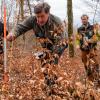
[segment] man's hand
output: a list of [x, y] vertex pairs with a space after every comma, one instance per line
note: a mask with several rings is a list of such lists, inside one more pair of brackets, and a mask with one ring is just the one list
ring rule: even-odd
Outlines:
[[92, 35], [94, 36], [90, 39], [88, 39], [88, 43], [94, 43], [98, 42], [98, 39], [96, 35]]
[[16, 36], [14, 34], [10, 33], [7, 35], [7, 40], [10, 41], [10, 42], [15, 40]]

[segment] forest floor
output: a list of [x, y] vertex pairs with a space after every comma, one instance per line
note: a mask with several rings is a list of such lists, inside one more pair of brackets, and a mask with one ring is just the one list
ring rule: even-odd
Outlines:
[[[75, 52], [75, 57], [69, 59], [68, 52], [67, 48], [61, 57], [58, 66], [52, 66], [48, 65], [49, 73], [51, 75], [44, 76], [44, 71], [46, 74], [46, 70], [47, 71], [45, 67], [41, 67], [40, 61], [36, 60], [33, 55], [32, 52], [27, 50], [28, 49], [23, 50], [18, 47], [14, 47], [14, 48], [8, 50], [8, 57], [9, 79], [9, 83], [5, 85], [2, 84], [4, 84], [2, 80], [0, 83], [0, 100], [100, 100], [100, 88], [96, 89], [93, 83], [87, 80], [86, 75], [84, 67], [81, 60], [81, 53], [79, 49], [76, 49]], [[100, 59], [100, 48], [98, 45], [98, 59]]]

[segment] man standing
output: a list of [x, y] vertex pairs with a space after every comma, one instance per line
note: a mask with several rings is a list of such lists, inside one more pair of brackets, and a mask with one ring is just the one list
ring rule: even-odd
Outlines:
[[16, 38], [22, 34], [23, 34], [29, 30], [33, 29], [33, 30], [35, 34], [35, 35], [40, 42], [42, 47], [50, 51], [50, 54], [54, 56], [53, 59], [54, 57], [54, 64], [57, 64], [58, 62], [58, 58], [60, 57], [64, 50], [67, 46], [67, 45], [64, 41], [63, 34], [64, 32], [61, 20], [57, 17], [51, 14], [50, 13], [50, 7], [47, 3], [43, 2], [45, 3], [40, 3], [35, 6], [34, 9], [35, 16], [33, 16], [29, 17], [20, 24], [17, 25], [15, 29], [15, 34], [8, 34], [7, 38], [9, 41], [13, 41]]
[[97, 38], [95, 33], [94, 32], [94, 28], [92, 24], [91, 26], [89, 22], [88, 21], [89, 17], [86, 15], [82, 15], [81, 18], [82, 23], [81, 27], [78, 28], [78, 38], [80, 41], [80, 47], [82, 55], [82, 61], [84, 65], [85, 69], [87, 73], [87, 76], [90, 76], [91, 74], [90, 68], [87, 66], [88, 57], [89, 53], [91, 57], [92, 56], [95, 60], [96, 58], [95, 64], [96, 62], [96, 69], [99, 70], [99, 65], [97, 59], [97, 54], [94, 53], [96, 53], [95, 50], [96, 52]]

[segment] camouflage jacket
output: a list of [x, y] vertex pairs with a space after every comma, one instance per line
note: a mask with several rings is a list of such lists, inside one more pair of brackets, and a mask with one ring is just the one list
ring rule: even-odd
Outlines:
[[[35, 35], [39, 40], [40, 38], [40, 42], [43, 48], [46, 48], [52, 52], [56, 53], [60, 55], [61, 55], [64, 50], [67, 46], [67, 44], [62, 41], [65, 41], [64, 36], [63, 38], [64, 30], [61, 20], [57, 17], [53, 15], [50, 14], [50, 15], [46, 24], [42, 26], [39, 26], [37, 23], [36, 17], [34, 16], [32, 16], [28, 18], [23, 22], [17, 25], [17, 27], [15, 29], [15, 33], [16, 37], [21, 36], [19, 35], [23, 34], [29, 30], [33, 29], [34, 33], [35, 31]], [[43, 40], [44, 38], [44, 42]]]

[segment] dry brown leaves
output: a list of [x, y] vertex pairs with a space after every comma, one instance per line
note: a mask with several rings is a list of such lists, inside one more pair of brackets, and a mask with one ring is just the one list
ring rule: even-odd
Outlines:
[[[20, 54], [20, 50], [16, 49], [14, 49], [13, 52], [12, 57], [9, 51], [8, 53], [8, 57], [9, 59], [8, 63], [10, 79], [9, 82], [9, 93], [6, 93], [6, 91], [1, 90], [1, 100], [99, 100], [100, 96], [100, 92], [99, 92], [94, 88], [93, 84], [87, 81], [85, 82], [85, 74], [84, 70], [80, 57], [72, 58], [72, 59], [68, 57], [68, 53], [66, 50], [63, 55], [60, 59], [60, 62], [58, 66], [51, 65], [47, 64], [46, 66], [42, 67], [41, 66], [40, 61], [36, 60], [31, 52], [26, 53], [22, 52]], [[1, 88], [2, 86], [2, 85], [0, 86]]]

